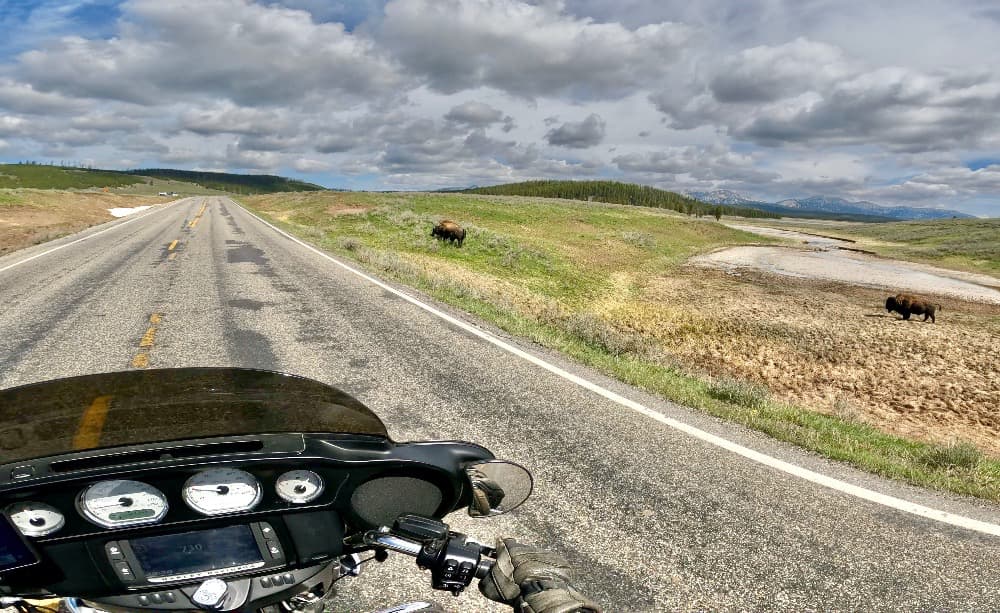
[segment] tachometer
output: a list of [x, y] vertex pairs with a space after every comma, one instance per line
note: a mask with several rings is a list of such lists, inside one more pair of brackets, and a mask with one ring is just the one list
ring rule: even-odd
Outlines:
[[60, 511], [53, 507], [44, 503], [34, 502], [23, 502], [10, 505], [4, 510], [19, 531], [26, 536], [37, 537], [49, 535], [59, 530], [65, 523], [65, 517]]
[[109, 480], [92, 484], [81, 493], [78, 500], [78, 508], [82, 516], [99, 526], [113, 528], [159, 522], [165, 515], [168, 509], [167, 499], [162, 492], [150, 485], [142, 482], [129, 480]]
[[214, 515], [251, 510], [259, 503], [262, 495], [262, 488], [254, 476], [245, 471], [233, 468], [217, 468], [202, 471], [189, 478], [185, 484], [182, 492], [185, 502], [194, 510], [205, 515]]
[[308, 503], [316, 498], [322, 493], [324, 486], [322, 478], [314, 472], [307, 470], [293, 470], [280, 475], [276, 482], [276, 490], [280, 498], [292, 503], [299, 504]]

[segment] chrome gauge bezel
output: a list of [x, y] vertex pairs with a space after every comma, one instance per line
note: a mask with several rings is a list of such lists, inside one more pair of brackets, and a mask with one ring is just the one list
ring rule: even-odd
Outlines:
[[[62, 512], [49, 504], [32, 501], [27, 501], [10, 504], [4, 510], [4, 514], [8, 516], [17, 529], [26, 537], [41, 537], [50, 535], [58, 531], [65, 525], [66, 519]], [[29, 519], [22, 516], [32, 511], [57, 516], [57, 521], [41, 526], [32, 525]]]
[[[158, 523], [166, 516], [169, 506], [166, 496], [157, 488], [144, 482], [131, 480], [105, 480], [91, 484], [78, 495], [76, 503], [77, 509], [84, 518], [98, 526], [109, 529], [115, 529], [125, 527]], [[153, 515], [131, 519], [119, 520], [106, 519], [96, 513], [92, 506], [90, 498], [95, 495], [95, 488], [122, 487], [124, 483], [131, 490], [117, 495], [123, 497], [134, 496], [138, 494], [152, 496], [158, 506], [153, 508]], [[105, 505], [100, 508], [106, 508], [110, 505]]]
[[[281, 499], [294, 504], [306, 504], [318, 498], [323, 492], [325, 488], [324, 482], [321, 476], [313, 471], [302, 469], [298, 469], [285, 472], [276, 479], [275, 486], [276, 493]], [[300, 495], [283, 491], [282, 484], [291, 480], [303, 480], [315, 483], [316, 488], [313, 492]]]
[[[189, 477], [182, 488], [182, 497], [189, 508], [200, 514], [207, 516], [222, 515], [251, 511], [259, 504], [263, 496], [263, 487], [255, 476], [244, 470], [232, 467], [219, 467], [202, 470]], [[227, 475], [236, 475], [242, 480], [244, 485], [251, 484], [254, 489], [254, 495], [252, 500], [235, 506], [214, 509], [206, 507], [199, 502], [193, 492], [193, 487], [209, 487], [214, 483], [218, 485], [232, 485], [220, 481], [227, 479]]]

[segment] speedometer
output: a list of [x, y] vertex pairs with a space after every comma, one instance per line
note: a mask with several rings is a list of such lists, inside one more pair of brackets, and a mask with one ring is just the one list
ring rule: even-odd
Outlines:
[[291, 503], [302, 504], [312, 501], [322, 493], [324, 485], [321, 476], [309, 470], [293, 470], [280, 475], [276, 482], [276, 491], [281, 498]]
[[258, 504], [262, 496], [262, 488], [254, 476], [245, 471], [233, 468], [216, 468], [202, 471], [189, 478], [184, 486], [182, 494], [185, 501], [193, 510], [205, 515], [214, 515], [251, 510]]
[[107, 528], [114, 528], [158, 522], [164, 517], [168, 509], [167, 500], [163, 493], [154, 487], [143, 482], [127, 480], [109, 480], [92, 484], [81, 493], [78, 500], [78, 509], [85, 518], [95, 524]]

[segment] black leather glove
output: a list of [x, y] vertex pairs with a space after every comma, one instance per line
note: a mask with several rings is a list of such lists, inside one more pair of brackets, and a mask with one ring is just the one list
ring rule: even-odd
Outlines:
[[520, 613], [599, 613], [603, 610], [598, 605], [581, 594], [571, 584], [571, 570], [567, 561], [558, 554], [545, 551], [533, 546], [520, 544], [513, 539], [499, 539], [497, 545], [497, 559], [489, 574], [480, 581], [479, 587], [484, 596], [492, 600], [510, 605]]
[[488, 478], [485, 474], [477, 470], [470, 472], [470, 480], [472, 484], [472, 494], [474, 506], [479, 516], [490, 516], [493, 509], [499, 508], [505, 496], [505, 492], [496, 481]]

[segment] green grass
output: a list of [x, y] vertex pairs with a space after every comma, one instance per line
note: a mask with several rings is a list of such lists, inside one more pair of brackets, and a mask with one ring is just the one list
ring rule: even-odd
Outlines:
[[174, 191], [182, 195], [221, 193], [251, 194], [298, 191], [317, 191], [325, 188], [313, 184], [271, 175], [246, 175], [227, 173], [199, 172], [167, 169], [149, 169], [124, 172], [31, 164], [0, 164], [0, 188], [69, 189], [109, 188], [132, 193], [156, 193], [160, 191]]
[[321, 186], [301, 181], [273, 175], [248, 175], [228, 173], [180, 170], [170, 169], [139, 169], [128, 171], [128, 174], [199, 185], [212, 190], [242, 194], [259, 194], [281, 192], [310, 191], [320, 191], [326, 189]]
[[79, 189], [128, 186], [140, 182], [140, 178], [117, 172], [51, 166], [18, 164], [0, 164], [0, 188], [70, 189]]
[[[650, 354], [649, 338], [612, 324], [592, 311], [596, 303], [633, 294], [643, 275], [666, 274], [693, 254], [728, 245], [763, 240], [718, 224], [665, 213], [611, 205], [440, 194], [327, 194], [247, 198], [246, 204], [286, 229], [324, 248], [354, 260], [383, 276], [417, 288], [438, 299], [485, 319], [510, 333], [561, 352], [621, 381], [883, 476], [944, 490], [1000, 501], [1000, 462], [971, 452], [968, 444], [938, 445], [891, 436], [854, 418], [845, 408], [840, 416], [831, 416], [775, 401], [766, 388], [753, 382], [699, 376]], [[469, 230], [463, 249], [440, 243], [428, 236], [433, 222], [443, 217], [458, 220]]]

